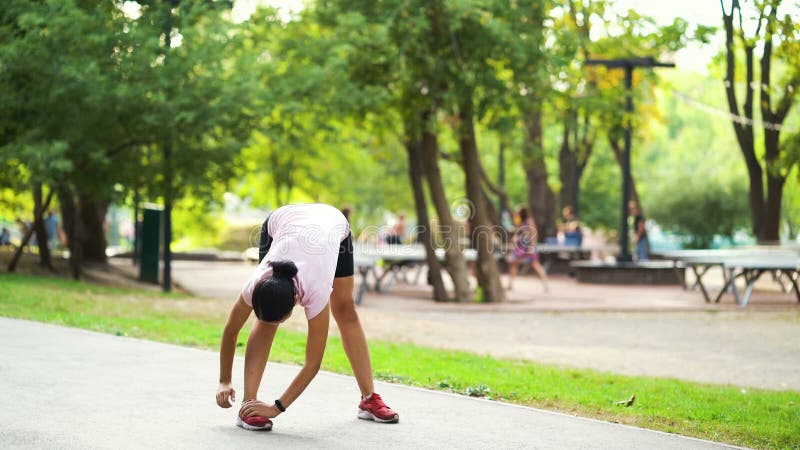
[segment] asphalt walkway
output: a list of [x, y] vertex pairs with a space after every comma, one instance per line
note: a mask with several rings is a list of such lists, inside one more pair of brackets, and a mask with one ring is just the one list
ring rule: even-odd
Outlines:
[[[377, 424], [356, 419], [358, 392], [353, 378], [321, 372], [303, 396], [286, 413], [277, 419], [272, 433], [247, 432], [233, 426], [236, 409], [220, 410], [214, 403], [219, 358], [216, 353], [43, 324], [0, 318], [0, 389], [5, 398], [0, 413], [0, 443], [5, 448], [243, 448], [257, 445], [278, 448], [426, 448], [679, 449], [724, 448], [711, 442], [500, 403], [378, 382], [378, 389], [391, 406], [401, 414], [401, 423], [394, 425]], [[269, 363], [260, 397], [270, 399], [280, 393], [297, 371], [298, 367]], [[233, 368], [237, 387], [241, 388], [242, 359], [238, 357]]]

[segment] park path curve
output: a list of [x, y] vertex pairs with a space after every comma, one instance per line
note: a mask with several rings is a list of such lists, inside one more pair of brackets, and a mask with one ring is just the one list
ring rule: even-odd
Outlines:
[[[707, 449], [727, 447], [706, 441], [500, 403], [378, 382], [378, 390], [401, 415], [401, 423], [387, 426], [355, 419], [358, 391], [353, 378], [324, 372], [320, 373], [303, 396], [277, 422], [271, 433], [246, 432], [233, 426], [235, 409], [220, 410], [213, 402], [219, 363], [217, 353], [19, 320], [0, 318], [0, 391], [8, 395], [0, 412], [0, 440], [4, 448], [238, 448], [267, 444], [278, 448], [477, 448]], [[287, 385], [299, 368], [280, 364], [268, 364], [261, 392], [262, 398], [273, 398]], [[234, 369], [236, 386], [241, 387], [242, 359], [237, 357]]]

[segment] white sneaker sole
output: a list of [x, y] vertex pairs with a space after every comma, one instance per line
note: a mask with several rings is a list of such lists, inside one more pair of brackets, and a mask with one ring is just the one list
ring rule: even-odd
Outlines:
[[254, 431], [270, 431], [272, 428], [272, 424], [270, 423], [262, 427], [255, 426], [245, 423], [241, 418], [237, 416], [236, 422], [236, 426], [247, 430]]
[[357, 415], [359, 419], [370, 420], [375, 421], [381, 423], [399, 423], [399, 415], [396, 414], [393, 419], [381, 419], [375, 416], [368, 411], [364, 410], [359, 410], [358, 415]]

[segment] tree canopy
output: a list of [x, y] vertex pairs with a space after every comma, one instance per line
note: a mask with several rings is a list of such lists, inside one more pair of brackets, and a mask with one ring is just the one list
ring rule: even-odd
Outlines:
[[[232, 19], [231, 2], [160, 0], [131, 2], [66, 0], [8, 1], [0, 14], [0, 219], [8, 221], [34, 209], [50, 191], [61, 210], [72, 252], [89, 259], [105, 259], [104, 217], [109, 206], [175, 200], [179, 222], [211, 223], [228, 191], [265, 210], [292, 201], [319, 201], [356, 207], [355, 228], [381, 223], [386, 212], [414, 212], [420, 225], [438, 224], [430, 236], [419, 234], [428, 247], [463, 238], [458, 229], [499, 229], [508, 210], [523, 204], [533, 212], [541, 240], [556, 233], [557, 210], [566, 205], [578, 207], [586, 227], [610, 232], [619, 222], [619, 158], [622, 126], [631, 119], [634, 130], [634, 196], [663, 228], [686, 235], [692, 245], [707, 245], [715, 235], [731, 235], [745, 227], [748, 214], [755, 239], [794, 238], [800, 228], [798, 161], [800, 157], [800, 119], [794, 105], [798, 88], [798, 25], [781, 0], [757, 2], [744, 15], [739, 1], [723, 2], [719, 23], [696, 26], [680, 18], [664, 26], [634, 11], [621, 11], [612, 0], [555, 2], [344, 0], [318, 0], [287, 22], [271, 8], [261, 8], [240, 23]], [[668, 60], [687, 43], [709, 43], [716, 32], [728, 40], [706, 74], [637, 72], [634, 81], [635, 117], [624, 115], [621, 72], [584, 66], [585, 59], [644, 56]], [[483, 300], [502, 299], [490, 254], [502, 233], [495, 233], [489, 243], [474, 242], [483, 261], [478, 272]], [[460, 252], [451, 249], [447, 268], [456, 283], [457, 299], [472, 298]], [[719, 210], [727, 219], [709, 227], [678, 211]], [[468, 214], [453, 213], [455, 204], [469, 204]], [[740, 189], [746, 178], [750, 191]]]

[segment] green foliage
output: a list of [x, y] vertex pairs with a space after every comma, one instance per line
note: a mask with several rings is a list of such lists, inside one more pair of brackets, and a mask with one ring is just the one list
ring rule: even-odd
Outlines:
[[[32, 2], [12, 1], [5, 4], [0, 26], [0, 43], [0, 58], [3, 62], [0, 72], [0, 133], [0, 158], [26, 167], [26, 176], [40, 182], [49, 182], [106, 162], [98, 147], [120, 128], [108, 110], [115, 104], [97, 93], [112, 89], [113, 80], [107, 72], [115, 62], [104, 49], [108, 49], [123, 39], [107, 21], [94, 21], [91, 13], [78, 7], [72, 2]], [[103, 177], [96, 173], [91, 177], [97, 181]], [[101, 6], [98, 11], [108, 9]]]
[[[173, 247], [176, 251], [201, 248], [206, 249], [217, 247], [222, 231], [225, 227], [224, 222], [220, 217], [218, 208], [201, 197], [187, 195], [176, 202], [173, 211], [174, 240]], [[241, 251], [249, 246], [237, 248]]]
[[[171, 8], [171, 2], [146, 2], [136, 18], [125, 15], [114, 2], [81, 2], [69, 1], [6, 1], [0, 21], [0, 129], [0, 166], [20, 167], [19, 173], [0, 177], [0, 186], [19, 188], [36, 181], [105, 204], [115, 200], [114, 191], [138, 188], [145, 199], [154, 200], [169, 193], [179, 198], [190, 193], [200, 200], [216, 195], [232, 173], [233, 157], [249, 130], [244, 126], [248, 102], [249, 77], [236, 70], [235, 47], [239, 43], [223, 10], [211, 2], [185, 3], [179, 8]], [[167, 149], [172, 150], [169, 164], [164, 158]]]
[[491, 389], [487, 386], [483, 384], [479, 384], [474, 386], [469, 386], [465, 389], [463, 393], [468, 396], [473, 397], [488, 397], [491, 393]]
[[[522, 169], [534, 159], [548, 167], [550, 186], [559, 191], [558, 156], [565, 130], [580, 161], [588, 161], [581, 183], [581, 217], [590, 227], [618, 227], [619, 174], [606, 140], [619, 140], [622, 121], [621, 72], [583, 66], [586, 57], [656, 56], [669, 61], [669, 55], [693, 39], [706, 43], [714, 29], [705, 25], [692, 28], [683, 18], [663, 26], [633, 11], [618, 11], [612, 0], [555, 2], [352, 0], [313, 2], [294, 20], [284, 24], [273, 9], [260, 8], [245, 22], [233, 24], [225, 1], [181, 2], [175, 9], [166, 1], [142, 1], [139, 16], [127, 16], [115, 2], [7, 0], [0, 13], [0, 217], [13, 217], [32, 205], [26, 193], [32, 182], [65, 187], [105, 202], [121, 201], [112, 195], [120, 185], [127, 203], [136, 189], [146, 201], [162, 201], [169, 190], [177, 202], [176, 232], [185, 234], [180, 246], [206, 246], [223, 229], [213, 212], [227, 190], [249, 199], [257, 207], [271, 208], [287, 202], [314, 201], [354, 205], [356, 228], [381, 220], [383, 211], [413, 210], [403, 142], [426, 125], [437, 131], [443, 150], [458, 155], [456, 112], [472, 98], [481, 159], [491, 180], [496, 183], [498, 145], [506, 146], [506, 187], [512, 204], [527, 202], [528, 182]], [[635, 77], [634, 174], [645, 207], [659, 202], [658, 188], [686, 164], [724, 166], [730, 175], [712, 177], [724, 185], [741, 172], [729, 150], [734, 143], [730, 124], [687, 107], [670, 96], [666, 77], [682, 89], [695, 75], [640, 70]], [[779, 15], [776, 20], [773, 78], [783, 86], [796, 86], [797, 28], [792, 17]], [[783, 132], [781, 154], [767, 169], [788, 174], [800, 159], [798, 133]], [[464, 175], [457, 156], [441, 164], [443, 179], [450, 200], [464, 196]], [[543, 145], [532, 148], [524, 120], [541, 109], [544, 116]], [[718, 80], [692, 88], [711, 105], [725, 104]], [[792, 176], [785, 197], [785, 223], [795, 229]], [[797, 113], [786, 118], [787, 130], [797, 130]], [[170, 167], [163, 155], [171, 149]]]
[[661, 191], [654, 195], [648, 204], [650, 216], [664, 227], [685, 236], [685, 243], [688, 248], [709, 248], [716, 235], [732, 238], [734, 233], [748, 224], [748, 205], [747, 188], [741, 183], [723, 184], [709, 180], [707, 173], [698, 172], [678, 175], [669, 183], [663, 186]]
[[800, 239], [800, 167], [795, 167], [794, 171], [789, 173], [786, 186], [784, 190], [782, 214], [785, 227], [785, 237], [789, 240], [796, 240]]
[[[795, 148], [800, 141], [790, 116], [798, 101], [797, 92], [800, 87], [800, 28], [797, 15], [791, 12], [797, 8], [797, 2], [774, 0], [765, 2], [721, 2], [725, 32], [725, 86], [731, 114], [740, 115], [753, 122], [753, 126], [745, 126], [739, 121], [731, 121], [736, 133], [738, 146], [744, 155], [749, 177], [753, 182], [750, 193], [753, 212], [751, 226], [758, 240], [772, 241], [780, 238], [781, 203], [772, 200], [781, 196], [785, 186], [784, 181], [798, 161]], [[764, 124], [758, 124], [759, 117]]]
[[[255, 205], [273, 208], [291, 201], [319, 201], [355, 207], [354, 221], [358, 222], [366, 217], [374, 218], [384, 209], [407, 209], [411, 203], [404, 152], [394, 131], [383, 126], [385, 121], [391, 121], [391, 112], [384, 111], [377, 117], [369, 114], [368, 104], [383, 104], [386, 92], [353, 83], [350, 78], [354, 63], [349, 59], [363, 57], [380, 58], [376, 55], [353, 51], [352, 42], [341, 39], [330, 30], [321, 29], [312, 11], [306, 11], [301, 20], [285, 24], [275, 23], [269, 10], [259, 10], [242, 27], [242, 34], [253, 47], [253, 52], [269, 52], [273, 62], [259, 73], [258, 84], [253, 90], [254, 103], [264, 107], [253, 127], [248, 144], [242, 152], [238, 172], [241, 180], [234, 188], [239, 196], [251, 198]], [[355, 14], [336, 18], [344, 23], [364, 24]], [[378, 36], [347, 36], [365, 43], [381, 38], [377, 29]], [[348, 33], [354, 30], [342, 28], [335, 33]]]
[[604, 148], [603, 151], [597, 151], [589, 161], [585, 172], [581, 180], [581, 187], [579, 217], [589, 227], [595, 229], [613, 230], [619, 228], [620, 218], [620, 195], [621, 177], [620, 170], [610, 150]]

